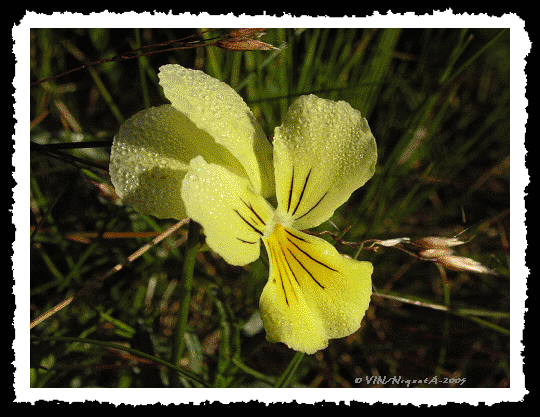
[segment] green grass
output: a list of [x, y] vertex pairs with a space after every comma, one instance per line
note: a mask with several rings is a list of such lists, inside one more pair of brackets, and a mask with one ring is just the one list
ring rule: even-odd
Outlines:
[[[156, 52], [119, 60], [111, 58], [143, 46], [156, 45], [193, 35], [196, 31], [156, 29], [37, 29], [31, 31], [31, 82], [56, 77], [31, 87], [32, 130], [31, 179], [31, 310], [33, 320], [76, 293], [78, 298], [31, 329], [31, 387], [158, 387], [171, 386], [250, 387], [257, 386], [368, 387], [365, 377], [379, 376], [421, 380], [435, 376], [465, 378], [464, 387], [510, 387], [509, 313], [510, 309], [509, 258], [510, 214], [509, 31], [493, 29], [344, 29], [270, 29], [261, 40], [280, 48], [272, 51], [230, 51], [208, 46], [161, 51], [181, 44], [165, 44]], [[205, 249], [202, 240], [187, 239], [187, 224], [136, 258], [130, 256], [175, 223], [141, 215], [114, 200], [107, 171], [110, 142], [123, 121], [145, 107], [165, 103], [155, 76], [165, 62], [197, 68], [230, 84], [242, 95], [270, 137], [297, 96], [311, 93], [334, 100], [345, 100], [367, 117], [378, 144], [379, 159], [375, 176], [337, 211], [332, 221], [341, 231], [350, 227], [342, 240], [357, 242], [373, 239], [458, 235], [471, 242], [457, 248], [458, 254], [475, 259], [499, 273], [494, 275], [439, 270], [436, 265], [390, 247], [356, 249], [337, 244], [339, 251], [374, 263], [373, 282], [376, 292], [361, 329], [350, 337], [331, 341], [329, 348], [314, 355], [297, 355], [283, 345], [265, 342], [264, 331], [248, 336], [242, 328], [257, 310], [259, 296], [269, 273], [262, 260], [243, 268], [232, 267]], [[187, 40], [207, 39], [226, 33], [220, 30]], [[87, 63], [106, 60], [99, 64], [55, 77]], [[182, 278], [190, 274], [190, 260], [196, 259], [191, 283]], [[329, 222], [317, 229], [336, 231]]]

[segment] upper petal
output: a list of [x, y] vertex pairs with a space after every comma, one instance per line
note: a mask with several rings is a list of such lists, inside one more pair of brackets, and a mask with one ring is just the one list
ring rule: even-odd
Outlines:
[[260, 252], [260, 239], [263, 235], [263, 231], [273, 212], [272, 207], [258, 194], [254, 191], [250, 182], [244, 178], [234, 174], [220, 165], [207, 163], [200, 155], [191, 161], [190, 168], [182, 183], [182, 198], [185, 203], [188, 216], [203, 226], [207, 244], [230, 264], [235, 265], [245, 265], [258, 259]]
[[272, 157], [272, 147], [269, 143], [261, 127], [244, 101], [230, 86], [200, 71], [187, 69], [179, 65], [163, 65], [159, 72], [160, 84], [163, 88], [165, 95], [176, 109], [185, 114], [200, 128], [204, 130], [234, 155], [245, 169], [256, 191], [265, 196], [271, 196], [274, 192], [274, 183]]
[[326, 347], [330, 338], [336, 338], [348, 336], [357, 330], [368, 307], [371, 295], [371, 275], [373, 268], [371, 263], [353, 260], [341, 256], [334, 247], [324, 240], [293, 229], [286, 228], [278, 224], [273, 233], [265, 242], [270, 261], [270, 276], [261, 296], [260, 305], [261, 315], [269, 341], [282, 342], [293, 349], [311, 354]]
[[337, 208], [350, 198], [351, 193], [364, 184], [374, 173], [377, 156], [376, 143], [365, 118], [347, 103], [342, 101], [335, 102], [310, 95], [298, 98], [290, 108], [283, 124], [276, 129], [274, 139], [274, 159], [278, 210], [293, 215], [295, 227], [301, 229], [314, 227], [329, 219]]
[[130, 205], [143, 214], [151, 214], [160, 218], [172, 218], [179, 219], [187, 217], [184, 205], [180, 197], [181, 182], [189, 168], [189, 161], [198, 155], [203, 155], [208, 161], [220, 164], [239, 175], [248, 178], [243, 168], [227, 149], [216, 143], [208, 133], [200, 129], [183, 114], [169, 104], [140, 111], [124, 123], [115, 137], [111, 151], [110, 168], [111, 179], [117, 193], [124, 203]]

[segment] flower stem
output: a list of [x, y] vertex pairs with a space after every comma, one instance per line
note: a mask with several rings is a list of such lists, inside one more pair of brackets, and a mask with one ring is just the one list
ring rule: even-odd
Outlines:
[[287, 387], [291, 380], [298, 366], [302, 360], [304, 356], [304, 352], [297, 352], [289, 364], [287, 368], [277, 381], [275, 385], [276, 388], [280, 388]]
[[[196, 259], [196, 255], [199, 249], [200, 226], [195, 222], [190, 220], [189, 225], [187, 242], [182, 270], [180, 286], [179, 306], [173, 341], [170, 363], [176, 366], [180, 366], [180, 363], [185, 346], [185, 336], [187, 325], [190, 303], [193, 275]], [[173, 371], [169, 374], [170, 378], [170, 387], [178, 386], [180, 374]]]

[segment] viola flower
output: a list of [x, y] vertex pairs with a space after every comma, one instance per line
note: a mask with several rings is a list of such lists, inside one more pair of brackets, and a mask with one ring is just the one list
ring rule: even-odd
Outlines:
[[[272, 146], [247, 105], [231, 87], [201, 72], [174, 65], [160, 67], [160, 84], [171, 104], [140, 111], [123, 124], [112, 146], [110, 168], [111, 179], [120, 198], [140, 212], [162, 218], [191, 218], [203, 226], [208, 246], [230, 264], [244, 266], [259, 258], [261, 240], [268, 254], [270, 267], [269, 278], [260, 298], [260, 312], [268, 341], [282, 342], [294, 350], [313, 353], [327, 346], [329, 339], [348, 336], [359, 328], [371, 297], [372, 263], [345, 258], [329, 242], [301, 231], [317, 226], [331, 218], [336, 209], [374, 174], [377, 155], [375, 140], [365, 119], [346, 102], [334, 102], [311, 95], [298, 98], [291, 106], [282, 125], [276, 129]], [[277, 208], [272, 207], [266, 199], [275, 195]]]

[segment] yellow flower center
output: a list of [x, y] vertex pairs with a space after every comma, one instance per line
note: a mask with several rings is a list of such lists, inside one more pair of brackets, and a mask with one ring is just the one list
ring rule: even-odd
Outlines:
[[278, 209], [274, 213], [271, 219], [267, 223], [263, 231], [263, 240], [267, 239], [274, 234], [277, 225], [282, 225], [280, 226], [291, 228], [294, 221], [293, 216], [286, 212], [284, 212]]

